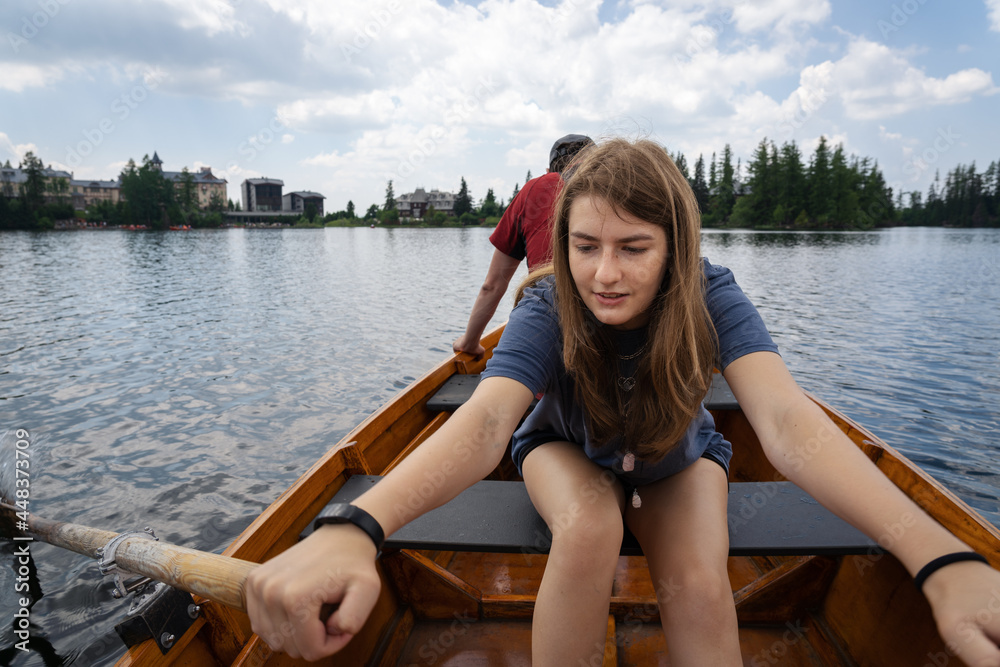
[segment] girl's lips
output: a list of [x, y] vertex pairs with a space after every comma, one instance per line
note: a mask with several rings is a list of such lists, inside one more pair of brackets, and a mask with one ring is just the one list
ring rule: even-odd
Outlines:
[[612, 305], [620, 303], [623, 298], [627, 295], [619, 293], [595, 293], [594, 294], [598, 302], [605, 305]]

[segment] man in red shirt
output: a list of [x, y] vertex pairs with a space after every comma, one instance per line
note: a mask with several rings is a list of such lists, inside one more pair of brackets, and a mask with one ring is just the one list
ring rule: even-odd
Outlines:
[[528, 181], [507, 208], [490, 238], [495, 250], [486, 278], [478, 294], [464, 334], [454, 341], [453, 348], [456, 352], [467, 352], [479, 357], [485, 352], [480, 340], [487, 324], [494, 314], [522, 259], [527, 258], [529, 272], [551, 261], [551, 215], [563, 182], [562, 172], [569, 168], [578, 152], [595, 142], [585, 135], [571, 134], [558, 139], [551, 149], [549, 168], [546, 174]]

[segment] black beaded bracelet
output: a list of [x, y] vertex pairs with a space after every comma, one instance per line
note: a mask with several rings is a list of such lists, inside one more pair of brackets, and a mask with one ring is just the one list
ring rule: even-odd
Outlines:
[[927, 564], [918, 572], [914, 578], [914, 582], [917, 588], [922, 591], [922, 587], [927, 578], [936, 571], [952, 563], [964, 561], [978, 561], [988, 565], [988, 560], [979, 553], [971, 552], [957, 552], [939, 557], [931, 561]]

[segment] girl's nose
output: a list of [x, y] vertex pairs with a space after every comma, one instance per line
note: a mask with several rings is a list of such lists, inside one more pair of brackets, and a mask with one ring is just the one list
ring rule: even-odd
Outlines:
[[601, 253], [601, 254], [595, 274], [595, 278], [598, 282], [608, 285], [618, 282], [621, 274], [615, 254], [613, 249], [609, 249]]

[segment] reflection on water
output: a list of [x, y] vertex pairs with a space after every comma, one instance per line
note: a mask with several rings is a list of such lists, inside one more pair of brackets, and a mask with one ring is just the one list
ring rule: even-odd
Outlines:
[[950, 230], [926, 228], [837, 234], [706, 232], [703, 250], [711, 259], [732, 267], [741, 285], [758, 306], [799, 383], [863, 423], [947, 485], [995, 523], [1000, 524], [1000, 474], [995, 439], [1000, 423], [1000, 236], [996, 230]]
[[[161, 539], [219, 552], [317, 457], [378, 406], [443, 358], [462, 329], [493, 252], [485, 229], [389, 230], [360, 228], [313, 230], [236, 230], [160, 233], [92, 232], [0, 235], [0, 403], [4, 416], [0, 431], [21, 427], [31, 431], [32, 509], [42, 515], [118, 531], [153, 525]], [[714, 262], [730, 266], [763, 315], [798, 381], [909, 455], [994, 522], [1000, 523], [1000, 465], [995, 450], [1000, 389], [1000, 232], [917, 229], [831, 234], [706, 231], [703, 252]], [[33, 633], [76, 664], [109, 664], [122, 650], [112, 628], [125, 611], [91, 561], [40, 543], [32, 547], [42, 593], [32, 606]], [[11, 610], [14, 589], [8, 551], [0, 551], [0, 600]], [[14, 665], [42, 664], [41, 657], [17, 655]], [[9, 625], [0, 629], [0, 649], [13, 639]]]

